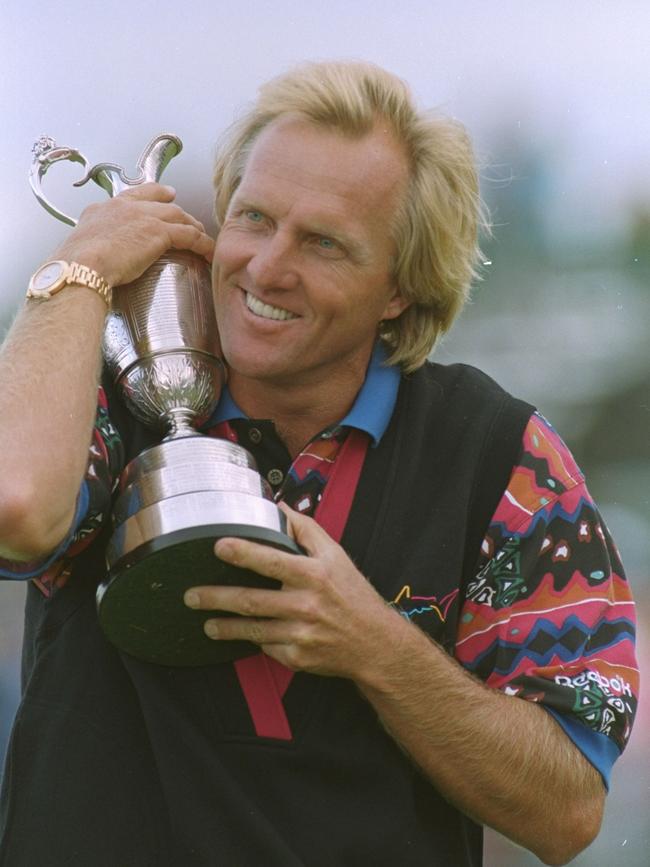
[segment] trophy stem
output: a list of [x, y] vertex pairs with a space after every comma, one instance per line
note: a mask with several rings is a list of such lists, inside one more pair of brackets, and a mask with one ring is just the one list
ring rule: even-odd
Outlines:
[[165, 421], [166, 420], [168, 424], [168, 431], [162, 442], [166, 442], [175, 439], [192, 436], [199, 436], [198, 432], [194, 429], [195, 413], [187, 408], [179, 407], [168, 410]]

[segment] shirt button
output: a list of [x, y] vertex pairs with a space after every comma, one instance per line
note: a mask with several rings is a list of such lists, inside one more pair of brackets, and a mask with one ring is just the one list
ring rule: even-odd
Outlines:
[[281, 484], [284, 478], [284, 475], [282, 471], [278, 469], [271, 469], [267, 474], [267, 479], [270, 484], [274, 486]]
[[262, 439], [262, 435], [261, 431], [257, 428], [251, 428], [248, 432], [248, 437], [250, 441], [254, 444], [259, 444]]

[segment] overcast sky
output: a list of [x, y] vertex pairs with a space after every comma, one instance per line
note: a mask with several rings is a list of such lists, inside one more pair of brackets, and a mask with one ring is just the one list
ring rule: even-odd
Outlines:
[[[553, 160], [549, 214], [559, 226], [593, 225], [599, 231], [617, 230], [629, 202], [650, 199], [650, 64], [648, 60], [650, 5], [646, 0], [571, 0], [505, 0], [457, 2], [374, 0], [294, 0], [221, 2], [153, 0], [64, 0], [56, 4], [19, 0], [6, 0], [2, 3], [0, 125], [2, 301], [10, 304], [21, 295], [29, 275], [67, 230], [38, 207], [26, 183], [31, 144], [42, 132], [82, 151], [92, 162], [116, 161], [131, 169], [143, 145], [159, 131], [170, 130], [184, 139], [185, 151], [169, 168], [166, 178], [179, 189], [179, 201], [206, 220], [210, 212], [210, 164], [216, 135], [253, 96], [259, 83], [302, 59], [364, 58], [385, 66], [409, 81], [420, 106], [439, 106], [467, 123], [481, 154], [497, 162], [496, 131], [530, 151], [544, 150]], [[79, 210], [91, 195], [102, 197], [104, 192], [67, 192], [81, 167], [55, 167], [45, 179], [46, 192], [67, 208]]]

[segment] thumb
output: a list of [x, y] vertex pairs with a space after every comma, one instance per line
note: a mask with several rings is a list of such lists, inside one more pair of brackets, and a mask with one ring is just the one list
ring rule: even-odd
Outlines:
[[176, 191], [174, 187], [154, 182], [148, 182], [130, 187], [120, 192], [119, 195], [121, 197], [147, 201], [155, 201], [163, 203], [168, 203], [173, 201], [176, 195]]
[[296, 511], [283, 502], [279, 502], [278, 506], [287, 518], [287, 532], [310, 556], [315, 556], [328, 547], [336, 544], [326, 532], [315, 520]]

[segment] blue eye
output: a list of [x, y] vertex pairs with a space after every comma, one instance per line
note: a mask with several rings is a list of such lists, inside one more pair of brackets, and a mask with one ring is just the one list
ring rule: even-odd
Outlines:
[[244, 213], [249, 221], [257, 223], [263, 221], [263, 216], [260, 211], [253, 210], [249, 210]]
[[337, 245], [333, 240], [327, 237], [320, 237], [318, 240], [318, 244], [322, 249], [331, 250], [335, 249]]

